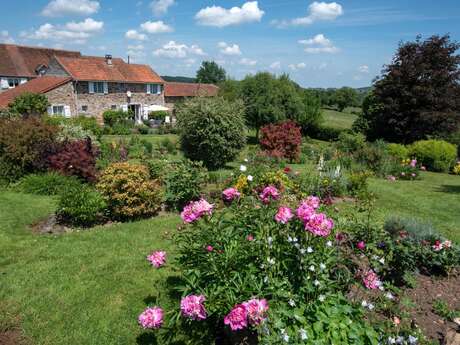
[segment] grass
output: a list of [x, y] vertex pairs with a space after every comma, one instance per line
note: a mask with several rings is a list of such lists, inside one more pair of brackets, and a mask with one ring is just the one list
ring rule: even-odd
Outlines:
[[[174, 143], [178, 143], [179, 139], [178, 135], [174, 134], [148, 134], [144, 135], [139, 135], [140, 138], [152, 143], [153, 145], [158, 144], [162, 141], [166, 139], [168, 139]], [[123, 140], [128, 141], [131, 137], [131, 135], [104, 135], [102, 139], [104, 141], [114, 141]]]
[[[1, 278], [0, 299], [4, 305], [10, 306], [8, 312], [20, 315], [22, 331], [37, 344], [57, 345], [62, 344], [124, 344], [149, 343], [150, 339], [137, 326], [137, 316], [148, 304], [157, 303], [168, 310], [177, 308], [177, 301], [169, 296], [168, 278], [174, 277], [174, 273], [166, 267], [154, 272], [145, 259], [146, 254], [155, 249], [167, 249], [170, 261], [174, 253], [170, 238], [179, 221], [176, 215], [167, 215], [144, 221], [115, 225], [109, 228], [100, 227], [89, 231], [76, 232], [58, 236], [35, 235], [28, 229], [28, 225], [52, 212], [55, 204], [51, 198], [26, 195], [3, 191], [0, 195], [0, 273]], [[0, 317], [0, 323], [9, 322]]]
[[351, 113], [351, 109], [347, 108], [342, 112], [330, 109], [323, 109], [323, 113], [324, 123], [325, 126], [340, 129], [350, 129], [354, 121], [356, 120], [357, 116]]

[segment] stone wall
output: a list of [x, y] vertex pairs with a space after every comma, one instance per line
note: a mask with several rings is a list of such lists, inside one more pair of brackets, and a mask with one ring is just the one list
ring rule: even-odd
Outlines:
[[51, 105], [65, 105], [70, 106], [70, 110], [73, 117], [77, 114], [76, 99], [76, 95], [74, 91], [73, 83], [70, 81], [65, 84], [46, 93], [48, 100]]

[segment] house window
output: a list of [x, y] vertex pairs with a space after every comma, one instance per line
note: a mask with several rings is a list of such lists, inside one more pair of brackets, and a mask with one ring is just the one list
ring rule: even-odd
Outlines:
[[52, 115], [64, 115], [64, 106], [62, 105], [53, 105], [52, 108]]
[[108, 93], [108, 83], [106, 82], [89, 82], [88, 85], [89, 89], [89, 93], [104, 94]]
[[104, 82], [95, 82], [94, 85], [94, 89], [95, 93], [99, 93], [102, 94], [104, 93]]
[[111, 110], [116, 110], [117, 109], [117, 105], [111, 105]]
[[159, 84], [147, 84], [147, 93], [150, 94], [161, 94], [161, 85]]
[[83, 112], [87, 112], [88, 110], [88, 106], [86, 105], [82, 105], [81, 110]]
[[20, 79], [14, 78], [9, 78], [8, 81], [9, 88], [13, 88], [17, 87], [20, 83]]

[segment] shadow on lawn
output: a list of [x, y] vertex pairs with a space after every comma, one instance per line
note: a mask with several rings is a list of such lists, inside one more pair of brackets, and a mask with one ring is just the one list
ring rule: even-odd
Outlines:
[[438, 192], [451, 193], [455, 193], [460, 194], [460, 185], [441, 185], [437, 190]]

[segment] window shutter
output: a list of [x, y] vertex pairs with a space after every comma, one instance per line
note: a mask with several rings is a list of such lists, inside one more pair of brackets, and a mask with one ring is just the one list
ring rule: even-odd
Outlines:
[[27, 82], [27, 79], [25, 78], [21, 78], [20, 80], [20, 84], [23, 84]]
[[159, 96], [161, 93], [161, 85], [159, 84], [156, 85], [157, 93]]
[[104, 94], [108, 94], [108, 82], [104, 82], [103, 86], [104, 84]]
[[121, 108], [123, 112], [127, 112], [128, 110], [128, 105], [127, 104], [123, 104], [121, 107]]
[[151, 91], [150, 84], [147, 84], [146, 87], [146, 92], [147, 94], [151, 94]]
[[95, 92], [94, 87], [94, 82], [90, 82], [88, 83], [89, 87], [89, 93], [92, 94]]
[[64, 106], [64, 116], [67, 117], [71, 117], [70, 106], [66, 106], [68, 105]]
[[148, 120], [148, 116], [150, 111], [150, 106], [148, 105], [144, 105], [143, 108], [143, 118], [146, 120]]
[[53, 110], [52, 106], [49, 106], [47, 109], [48, 116], [49, 115], [53, 115]]

